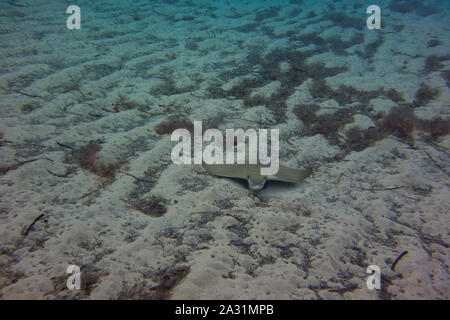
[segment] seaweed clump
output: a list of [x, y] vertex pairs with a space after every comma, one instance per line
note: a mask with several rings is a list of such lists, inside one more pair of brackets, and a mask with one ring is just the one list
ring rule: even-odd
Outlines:
[[383, 36], [379, 36], [376, 40], [366, 45], [365, 48], [364, 52], [358, 51], [357, 52], [358, 55], [365, 59], [367, 59], [371, 62], [373, 62], [373, 58], [378, 51], [379, 48], [384, 44], [385, 40]]
[[[235, 85], [226, 91], [216, 87], [210, 87], [210, 94], [216, 97], [222, 96], [230, 100], [230, 96], [236, 99], [242, 99], [245, 106], [251, 107], [260, 105], [264, 105], [273, 115], [275, 121], [280, 123], [286, 121], [286, 114], [287, 106], [286, 101], [290, 95], [294, 93], [297, 87], [309, 78], [315, 79], [312, 86], [317, 86], [317, 95], [323, 91], [320, 85], [326, 85], [324, 78], [334, 76], [347, 70], [347, 67], [336, 67], [330, 68], [321, 63], [306, 64], [307, 58], [315, 54], [317, 50], [304, 51], [302, 52], [294, 50], [281, 50], [273, 51], [263, 57], [255, 50], [252, 50], [247, 57], [248, 64], [241, 68], [233, 71], [233, 77], [237, 74], [244, 74], [248, 72], [256, 65], [259, 65], [258, 78], [249, 79]], [[270, 96], [264, 96], [260, 94], [252, 94], [254, 88], [261, 88], [272, 81], [279, 81], [281, 84], [280, 88]], [[295, 40], [300, 40], [304, 42], [320, 42], [318, 52], [324, 52], [326, 45], [325, 40], [314, 33], [310, 34], [292, 37]], [[289, 72], [282, 71], [280, 67], [280, 63], [287, 63], [291, 66]], [[331, 88], [328, 89], [332, 92]]]
[[418, 16], [425, 17], [438, 12], [435, 6], [423, 4], [420, 0], [407, 0], [409, 1], [404, 0], [396, 1], [398, 0], [393, 0], [388, 6], [389, 9], [400, 13], [409, 13], [414, 11]]
[[317, 119], [317, 117], [316, 112], [320, 109], [319, 105], [315, 104], [308, 104], [304, 105], [296, 105], [293, 110], [293, 112], [299, 120], [300, 120], [306, 124], [311, 123]]
[[335, 94], [334, 90], [330, 87], [324, 79], [314, 79], [312, 83], [309, 88], [310, 93], [313, 98], [326, 100], [332, 98]]
[[317, 134], [322, 134], [328, 139], [331, 144], [338, 144], [339, 142], [338, 130], [347, 124], [353, 122], [353, 112], [347, 108], [342, 108], [333, 113], [328, 113], [317, 116], [316, 113], [320, 106], [312, 104], [313, 105], [301, 105], [294, 107], [293, 111], [297, 118], [303, 121], [305, 126], [302, 131], [306, 135], [311, 136]]
[[403, 96], [400, 92], [393, 88], [392, 88], [388, 90], [385, 95], [386, 95], [387, 99], [388, 98], [394, 102], [399, 103], [404, 101], [404, 97]]
[[444, 56], [431, 55], [426, 58], [425, 63], [424, 72], [427, 74], [431, 72], [440, 71], [444, 66], [444, 64], [442, 64], [443, 61], [450, 60], [450, 55]]
[[[372, 146], [378, 141], [392, 135], [410, 144], [414, 142], [413, 133], [416, 130], [422, 133], [427, 141], [432, 141], [437, 139], [450, 133], [450, 120], [437, 117], [430, 120], [419, 119], [414, 114], [414, 108], [417, 107], [417, 102], [409, 104], [402, 104], [394, 108], [385, 116], [379, 114], [370, 116], [376, 125], [365, 130], [355, 126], [345, 132], [345, 143], [343, 143], [341, 134], [338, 133], [345, 125], [350, 123], [354, 120], [353, 116], [355, 112], [361, 112], [352, 108], [340, 108], [336, 112], [318, 115], [315, 113], [319, 110], [319, 106], [314, 104], [298, 105], [294, 107], [293, 112], [297, 118], [304, 122], [304, 126], [301, 131], [304, 135], [309, 136], [317, 134], [321, 134], [328, 139], [329, 143], [333, 145], [338, 145], [345, 150], [361, 151], [368, 147]], [[425, 94], [421, 99], [430, 98], [429, 94]], [[400, 100], [396, 93], [391, 93], [391, 95], [397, 96], [395, 100]]]
[[318, 15], [314, 12], [316, 11], [313, 11], [309, 12], [307, 16], [305, 17], [309, 19], [316, 17]]
[[433, 48], [443, 43], [441, 42], [443, 41], [441, 41], [437, 39], [432, 39], [427, 42], [427, 48]]
[[182, 119], [174, 118], [164, 121], [163, 121], [156, 125], [154, 129], [156, 133], [160, 135], [171, 134], [174, 130], [183, 128], [188, 130], [192, 132], [193, 130], [193, 126], [192, 122]]
[[437, 117], [430, 120], [419, 119], [414, 114], [413, 110], [414, 105], [402, 105], [397, 107], [394, 107], [388, 115], [379, 121], [378, 128], [383, 135], [387, 136], [391, 134], [399, 138], [403, 138], [412, 141], [412, 133], [415, 129], [427, 134], [426, 138], [430, 141], [435, 140], [450, 133], [450, 120]]
[[365, 21], [363, 18], [355, 16], [350, 16], [348, 15], [344, 12], [335, 12], [337, 13], [332, 13], [327, 15], [322, 19], [325, 20], [331, 20], [333, 24], [339, 26], [343, 28], [348, 28], [352, 27], [357, 29], [361, 28], [361, 26], [365, 25]]
[[372, 146], [375, 142], [380, 140], [384, 138], [383, 134], [375, 127], [372, 127], [365, 130], [361, 130], [360, 128], [355, 126], [349, 129], [346, 133], [346, 137], [348, 145], [352, 150], [359, 151], [363, 150], [368, 147]]
[[428, 133], [427, 139], [429, 140], [429, 141], [438, 139], [438, 138], [449, 134], [450, 132], [450, 120], [448, 119], [443, 119], [438, 117], [430, 120], [426, 120], [418, 119], [417, 122], [417, 128], [427, 133]]
[[333, 99], [341, 105], [350, 104], [356, 102], [362, 103], [363, 105], [367, 105], [371, 99], [384, 95], [386, 95], [383, 88], [378, 89], [370, 91], [361, 91], [351, 86], [341, 84], [337, 90], [332, 89], [324, 79], [315, 79], [309, 87], [309, 91], [313, 98], [322, 100]]
[[114, 112], [118, 112], [121, 110], [131, 110], [139, 106], [137, 103], [119, 94], [117, 99], [115, 103], [112, 106], [113, 113]]
[[379, 126], [383, 133], [387, 135], [391, 134], [399, 138], [405, 138], [411, 141], [412, 137], [411, 134], [415, 126], [416, 119], [415, 118], [412, 107], [407, 105], [402, 106], [394, 107], [388, 115], [381, 120]]
[[38, 108], [39, 108], [39, 103], [35, 102], [30, 102], [32, 103], [26, 103], [21, 106], [20, 109], [22, 113], [29, 113], [33, 111]]
[[91, 140], [87, 145], [83, 146], [76, 151], [75, 152], [75, 158], [82, 169], [89, 171], [99, 176], [106, 178], [114, 178], [116, 173], [117, 169], [119, 169], [123, 163], [121, 162], [108, 163], [101, 158], [99, 154], [102, 148], [97, 142]]
[[81, 289], [84, 295], [89, 297], [92, 291], [92, 290], [96, 288], [101, 278], [108, 275], [108, 272], [100, 270], [96, 268], [91, 265], [87, 265], [83, 270], [81, 277]]
[[441, 76], [445, 81], [446, 79], [446, 83], [449, 88], [450, 86], [450, 70], [446, 70], [441, 72]]
[[311, 128], [314, 135], [318, 133], [323, 134], [328, 137], [332, 137], [342, 127], [346, 124], [353, 122], [353, 113], [351, 109], [346, 108], [342, 108], [333, 113], [329, 113], [318, 116], [316, 121]]
[[[185, 93], [193, 90], [192, 86], [188, 85], [184, 87], [178, 87], [176, 82], [172, 75], [173, 71], [168, 70], [166, 71], [167, 75], [163, 78], [161, 83], [155, 87], [151, 89], [151, 94], [158, 96], [165, 96]], [[168, 58], [172, 60], [176, 58], [171, 56], [171, 57]]]
[[167, 211], [167, 206], [168, 200], [164, 199], [165, 198], [154, 196], [152, 196], [148, 199], [138, 199], [133, 203], [133, 207], [137, 210], [149, 216], [154, 217], [160, 217], [164, 215]]
[[424, 83], [422, 83], [419, 89], [416, 91], [415, 96], [414, 104], [417, 106], [421, 106], [426, 104], [430, 101], [435, 99], [439, 96], [440, 92], [440, 90], [436, 88], [432, 88], [427, 85]]
[[6, 142], [6, 140], [4, 140], [4, 133], [2, 132], [0, 132], [0, 147], [4, 145]]
[[327, 43], [329, 48], [337, 55], [347, 55], [349, 54], [345, 50], [355, 45], [360, 44], [364, 41], [364, 34], [360, 33], [358, 33], [352, 37], [349, 41], [345, 41], [340, 38], [342, 37], [337, 36], [331, 37], [326, 40]]

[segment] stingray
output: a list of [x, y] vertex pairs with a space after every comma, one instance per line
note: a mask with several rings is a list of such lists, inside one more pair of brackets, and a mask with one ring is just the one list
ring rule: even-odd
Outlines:
[[265, 176], [260, 174], [260, 170], [263, 166], [260, 164], [210, 164], [203, 163], [203, 167], [210, 173], [217, 176], [244, 179], [248, 181], [250, 191], [255, 192], [264, 188], [266, 181], [271, 181], [269, 180], [297, 183], [302, 181], [312, 174], [312, 169], [305, 169], [305, 170], [287, 167], [280, 164], [278, 174]]

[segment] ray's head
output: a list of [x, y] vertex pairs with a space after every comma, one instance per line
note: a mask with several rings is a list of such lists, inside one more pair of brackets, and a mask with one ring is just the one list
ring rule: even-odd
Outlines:
[[259, 176], [261, 175], [257, 176], [247, 176], [248, 184], [249, 184], [249, 188], [251, 192], [256, 192], [264, 188], [267, 178], [264, 176]]

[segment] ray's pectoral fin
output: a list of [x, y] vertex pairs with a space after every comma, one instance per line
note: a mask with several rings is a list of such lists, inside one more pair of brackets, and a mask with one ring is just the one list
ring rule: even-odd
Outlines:
[[210, 174], [217, 176], [234, 178], [247, 179], [248, 175], [249, 175], [248, 168], [244, 165], [235, 164], [231, 165], [227, 164], [207, 164], [203, 162], [202, 164], [203, 168], [207, 170]]
[[297, 183], [302, 181], [312, 174], [312, 169], [308, 169], [304, 170], [300, 169], [292, 168], [280, 165], [277, 175], [265, 176], [261, 175], [260, 171], [262, 167], [260, 164], [210, 164], [202, 163], [203, 168], [211, 174], [217, 176], [233, 178], [244, 179], [248, 181], [250, 190], [254, 192], [262, 189], [264, 186], [267, 180], [283, 181], [286, 182]]
[[313, 172], [311, 168], [306, 169], [302, 169], [292, 168], [281, 165], [280, 164], [278, 173], [274, 175], [266, 177], [269, 178], [266, 180], [271, 180], [289, 182], [296, 183], [301, 182], [312, 174], [312, 172]]

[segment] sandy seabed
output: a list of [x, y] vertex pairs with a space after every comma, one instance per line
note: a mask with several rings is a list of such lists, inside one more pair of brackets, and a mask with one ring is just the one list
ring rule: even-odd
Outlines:
[[[295, 5], [296, 0], [239, 5], [203, 2], [81, 1], [82, 30], [69, 30], [65, 27], [66, 7], [55, 1], [11, 1], [0, 4], [0, 122], [1, 142], [0, 165], [0, 298], [5, 299], [432, 299], [449, 299], [449, 135], [430, 138], [426, 132], [414, 129], [402, 136], [396, 130], [363, 147], [349, 145], [347, 132], [354, 126], [363, 130], [374, 127], [398, 105], [412, 105], [414, 117], [425, 120], [448, 117], [450, 95], [448, 79], [450, 43], [449, 10], [441, 8], [432, 13], [421, 10], [405, 12], [381, 0], [383, 23], [382, 30], [366, 30], [364, 6], [324, 1]], [[281, 162], [294, 167], [314, 167], [314, 174], [300, 184], [269, 183], [257, 196], [250, 194], [245, 183], [209, 175], [200, 165], [174, 165], [169, 157], [174, 144], [167, 133], [178, 123], [201, 120], [205, 126], [218, 129], [267, 127], [279, 129]], [[81, 266], [82, 290], [68, 290], [65, 284], [68, 265]], [[368, 265], [379, 265], [382, 277], [380, 291], [366, 288]], [[318, 117], [339, 111], [346, 110], [342, 123], [327, 125]], [[313, 105], [318, 110], [305, 121], [301, 110]], [[89, 155], [88, 141], [93, 141], [102, 149]], [[391, 264], [404, 250], [408, 251], [391, 271]], [[42, 214], [31, 229], [26, 229]]]

